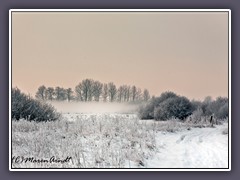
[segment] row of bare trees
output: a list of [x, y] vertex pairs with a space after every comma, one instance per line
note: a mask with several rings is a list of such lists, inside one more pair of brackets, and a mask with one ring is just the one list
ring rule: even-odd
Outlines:
[[148, 90], [146, 89], [145, 88], [142, 92], [141, 88], [137, 88], [135, 85], [131, 86], [127, 85], [122, 85], [118, 87], [112, 82], [108, 83], [102, 83], [98, 81], [91, 79], [84, 79], [75, 87], [75, 91], [74, 91], [70, 88], [54, 87], [56, 88], [50, 87], [46, 87], [43, 85], [39, 87], [36, 94], [36, 98], [43, 100], [48, 100], [53, 101], [51, 100], [64, 101], [74, 101], [72, 100], [79, 101], [95, 101], [100, 102], [98, 101], [109, 102], [131, 102], [148, 101], [150, 98], [150, 94]]
[[38, 89], [35, 96], [37, 99], [44, 100], [51, 100], [49, 101], [55, 100], [62, 101], [66, 100], [70, 101], [74, 99], [73, 92], [71, 88], [67, 88], [67, 89], [60, 87], [54, 87], [56, 88], [50, 87], [46, 87], [43, 85], [38, 88]]

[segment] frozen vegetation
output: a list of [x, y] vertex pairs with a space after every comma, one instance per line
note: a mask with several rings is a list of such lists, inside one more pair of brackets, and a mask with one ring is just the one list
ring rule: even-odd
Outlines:
[[63, 113], [62, 120], [51, 122], [30, 122], [25, 120], [15, 121], [12, 122], [12, 150], [13, 156], [34, 157], [38, 159], [48, 159], [53, 156], [63, 159], [68, 156], [73, 158], [67, 163], [34, 163], [30, 162], [24, 163], [13, 163], [13, 168], [44, 168], [48, 167], [55, 168], [148, 168], [227, 168], [228, 164], [228, 138], [226, 131], [228, 124], [224, 123], [213, 128], [207, 123], [199, 125], [188, 123], [184, 123], [177, 120], [162, 121], [144, 120], [139, 120], [136, 114], [102, 113]]

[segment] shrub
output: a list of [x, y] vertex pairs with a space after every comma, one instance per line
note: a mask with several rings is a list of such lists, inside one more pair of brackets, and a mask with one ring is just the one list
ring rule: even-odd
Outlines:
[[220, 119], [224, 119], [228, 118], [229, 114], [228, 103], [225, 104], [221, 107], [219, 109], [216, 115], [216, 117]]
[[173, 118], [177, 118], [181, 120], [185, 119], [187, 116], [191, 115], [193, 111], [193, 107], [190, 101], [185, 97], [173, 97], [166, 99], [164, 102], [160, 103], [158, 107], [155, 108], [154, 113], [154, 119], [159, 120], [165, 120]]
[[58, 119], [60, 115], [61, 114], [57, 113], [54, 107], [50, 105], [40, 101], [34, 99], [29, 96], [28, 96], [23, 93], [17, 88], [13, 88], [12, 91], [12, 103], [11, 116], [13, 120], [18, 120], [22, 118], [27, 120], [34, 121], [53, 121]]
[[173, 118], [177, 118], [182, 120], [191, 114], [195, 108], [187, 98], [179, 96], [172, 92], [165, 92], [161, 94], [161, 96], [156, 98], [152, 98], [149, 103], [143, 106], [139, 109], [139, 115], [141, 119], [148, 119], [165, 120]]
[[169, 98], [177, 97], [177, 95], [175, 93], [171, 92], [166, 92], [162, 93], [160, 97], [153, 97], [148, 103], [144, 105], [139, 108], [139, 112], [138, 112], [140, 119], [154, 119], [154, 111], [157, 106], [161, 103], [168, 99]]
[[152, 101], [148, 103], [141, 106], [140, 107], [138, 111], [138, 116], [139, 114], [140, 119], [153, 119], [154, 117], [153, 115], [154, 105]]
[[213, 114], [217, 117], [215, 118], [222, 119], [227, 118], [228, 116], [228, 100], [227, 98], [219, 97], [209, 105], [209, 108], [212, 114]]
[[188, 122], [195, 123], [195, 124], [200, 123], [203, 119], [204, 118], [203, 114], [203, 110], [200, 108], [199, 108], [193, 112], [191, 116], [189, 116], [188, 120], [187, 118]]
[[213, 101], [211, 100], [206, 101], [206, 100], [202, 102], [200, 109], [201, 108], [203, 112], [204, 117], [205, 116], [207, 116], [216, 115], [214, 116], [218, 119], [223, 119], [228, 118], [229, 113], [228, 108], [228, 98], [218, 97], [217, 99]]

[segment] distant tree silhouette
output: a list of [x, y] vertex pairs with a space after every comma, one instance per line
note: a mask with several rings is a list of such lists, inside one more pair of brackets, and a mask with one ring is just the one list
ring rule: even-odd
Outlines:
[[37, 99], [44, 100], [46, 99], [46, 87], [43, 85], [39, 87], [37, 91], [35, 96]]
[[141, 88], [137, 88], [134, 84], [133, 86], [127, 85], [120, 85], [117, 89], [117, 86], [112, 82], [108, 83], [104, 83], [104, 84], [99, 81], [98, 81], [91, 79], [83, 79], [77, 86], [76, 84], [74, 91], [70, 88], [66, 88], [60, 87], [58, 86], [54, 88], [52, 87], [47, 87], [47, 88], [43, 85], [39, 87], [37, 92], [36, 94], [36, 98], [43, 100], [48, 100], [52, 101], [53, 100], [62, 101], [66, 100], [69, 101], [73, 100], [80, 101], [99, 101], [108, 102], [106, 101], [112, 102], [116, 101], [120, 102], [124, 102], [137, 101], [135, 102], [147, 101], [150, 97], [149, 91], [146, 88], [142, 94], [142, 92]]
[[100, 96], [102, 93], [103, 84], [102, 83], [98, 81], [94, 81], [93, 84], [93, 96], [95, 101], [99, 101], [100, 100]]
[[117, 89], [114, 83], [113, 82], [109, 82], [111, 83], [108, 83], [108, 88], [109, 98], [110, 102], [113, 102], [115, 100], [117, 92]]
[[143, 99], [144, 101], [148, 101], [150, 99], [150, 95], [148, 90], [146, 89], [144, 89], [143, 95]]
[[55, 91], [54, 93], [54, 88], [50, 87], [49, 86], [46, 90], [46, 98], [51, 101], [54, 99], [54, 95]]
[[73, 98], [73, 92], [71, 88], [67, 88], [66, 91], [67, 99], [69, 103]]
[[106, 84], [104, 84], [103, 87], [102, 95], [104, 103], [105, 102], [107, 102], [108, 98], [108, 85]]

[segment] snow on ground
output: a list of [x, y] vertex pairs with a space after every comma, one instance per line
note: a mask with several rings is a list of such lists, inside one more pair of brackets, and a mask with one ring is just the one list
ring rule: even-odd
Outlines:
[[80, 118], [83, 119], [92, 119], [103, 120], [111, 118], [115, 119], [120, 117], [124, 119], [125, 120], [137, 120], [138, 118], [139, 117], [135, 114], [131, 113], [110, 113], [104, 112], [106, 113], [62, 113], [63, 119], [65, 119], [69, 121], [75, 121]]
[[157, 167], [162, 168], [228, 168], [228, 136], [221, 133], [227, 126], [226, 122], [225, 124], [218, 126], [215, 128], [195, 128], [189, 131], [185, 131], [176, 133], [163, 133], [159, 132], [156, 137], [157, 147], [157, 153], [154, 158], [148, 161], [147, 162], [148, 167], [151, 168]]
[[[156, 147], [155, 154], [150, 158], [145, 160], [142, 166], [140, 166], [134, 162], [130, 161], [125, 161], [125, 168], [140, 168], [138, 167], [147, 168], [228, 168], [228, 136], [223, 134], [223, 131], [227, 128], [228, 124], [224, 123], [223, 125], [219, 125], [213, 128], [191, 128], [191, 130], [187, 130], [187, 128], [181, 131], [175, 132], [157, 131], [155, 136], [156, 140]], [[73, 121], [80, 117], [85, 119], [90, 118], [101, 120], [105, 120], [105, 117], [115, 118], [122, 117], [126, 120], [126, 119], [133, 120], [137, 120], [137, 114], [101, 113], [94, 113], [96, 114], [88, 113], [87, 114], [81, 113], [63, 113], [63, 117], [67, 118], [69, 121]], [[147, 121], [148, 123], [153, 122], [151, 121]]]
[[68, 156], [72, 156], [72, 161], [67, 164], [54, 164], [44, 163], [40, 164], [32, 163], [13, 164], [13, 167], [22, 168], [89, 168], [228, 168], [228, 137], [227, 133], [228, 123], [223, 123], [212, 128], [207, 124], [193, 124], [185, 123], [175, 120], [162, 121], [146, 120], [140, 120], [135, 113], [137, 106], [132, 104], [128, 105], [101, 103], [75, 103], [71, 104], [65, 103], [54, 103], [60, 113], [62, 113], [62, 117], [60, 121], [35, 123], [23, 120], [12, 122], [12, 138], [13, 156], [34, 157], [44, 159], [54, 156], [64, 158]]

